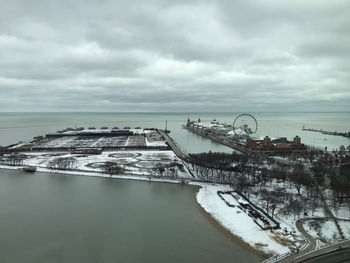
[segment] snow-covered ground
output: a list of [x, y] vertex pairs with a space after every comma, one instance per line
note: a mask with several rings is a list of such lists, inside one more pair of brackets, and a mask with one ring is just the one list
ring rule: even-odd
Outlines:
[[[24, 147], [64, 148], [77, 147], [75, 148], [97, 147], [113, 147], [136, 146], [166, 146], [166, 142], [164, 138], [160, 135], [158, 131], [154, 130], [132, 129], [128, 130], [133, 133], [133, 135], [111, 136], [112, 131], [108, 129], [109, 130], [96, 130], [70, 131], [64, 132], [61, 137], [48, 139], [46, 138], [41, 139], [34, 142], [28, 141], [19, 143], [11, 147], [12, 149]], [[99, 134], [95, 136], [81, 136], [87, 132], [93, 134]], [[69, 134], [70, 136], [62, 136]]]
[[[310, 220], [305, 223], [304, 228], [308, 233], [316, 239], [320, 239], [325, 245], [329, 244], [328, 245], [341, 241], [341, 238], [336, 226], [333, 220]], [[349, 227], [347, 222], [344, 226]]]
[[[271, 231], [266, 231], [262, 230], [254, 223], [253, 219], [243, 212], [238, 207], [238, 202], [230, 195], [222, 195], [225, 200], [234, 207], [229, 206], [218, 196], [217, 191], [230, 191], [235, 190], [228, 186], [207, 184], [203, 185], [197, 196], [198, 203], [224, 227], [254, 248], [269, 254], [282, 254], [289, 251], [289, 248], [298, 249], [302, 249], [306, 244], [305, 239], [296, 226], [298, 219], [307, 217], [320, 218], [324, 218], [325, 214], [321, 203], [311, 212], [309, 210], [306, 216], [303, 211], [296, 217], [293, 213], [287, 214], [283, 212], [284, 203], [277, 206], [274, 218], [280, 223], [280, 229]], [[304, 223], [304, 229], [317, 240], [318, 247], [320, 247], [341, 241], [341, 237], [333, 220], [319, 220], [309, 220]], [[350, 239], [350, 220], [338, 220], [340, 226], [346, 239]], [[283, 190], [301, 200], [306, 197], [306, 191], [303, 187], [298, 195], [296, 189], [288, 189], [285, 184]], [[262, 208], [262, 201], [259, 195], [255, 196], [251, 193], [249, 201]], [[279, 187], [282, 187], [284, 183], [278, 183], [274, 181], [271, 186], [264, 189], [269, 190], [275, 190]]]
[[152, 131], [145, 131], [146, 137], [145, 135], [146, 146], [166, 146], [166, 141], [158, 132]]
[[[269, 191], [275, 191], [279, 189], [283, 191], [283, 193], [289, 194], [295, 200], [299, 200], [302, 205], [302, 209], [299, 214], [295, 215], [294, 213], [285, 213], [289, 211], [288, 203], [284, 204], [283, 202], [277, 204], [275, 215], [275, 219], [280, 222], [281, 230], [287, 229], [286, 233], [294, 233], [289, 237], [293, 244], [298, 244], [298, 240], [304, 239], [303, 237], [296, 227], [297, 220], [301, 218], [319, 218], [315, 220], [307, 220], [304, 224], [304, 229], [318, 241], [318, 247], [335, 243], [341, 241], [341, 238], [337, 228], [333, 220], [320, 220], [326, 217], [321, 201], [317, 201], [313, 206], [312, 197], [308, 196], [307, 189], [303, 186], [301, 186], [299, 195], [295, 187], [285, 182], [278, 182], [277, 180], [273, 180], [270, 185], [259, 188], [259, 189], [255, 187], [255, 191], [258, 195], [250, 194], [250, 201], [260, 206], [264, 202], [259, 194], [262, 189]], [[349, 208], [346, 203], [334, 209], [331, 200], [327, 199], [327, 203], [335, 216], [344, 220], [338, 220], [340, 226], [346, 239], [350, 239], [350, 231]], [[300, 241], [299, 245], [303, 245]]]
[[350, 239], [350, 221], [348, 221], [338, 220], [338, 222], [341, 228], [346, 239]]
[[[101, 173], [103, 170], [104, 163], [109, 162], [113, 162], [120, 166], [124, 170], [124, 174], [140, 175], [145, 176], [171, 176], [168, 169], [174, 169], [177, 178], [189, 178], [191, 176], [183, 164], [181, 160], [179, 160], [173, 152], [169, 150], [170, 151], [117, 151], [103, 152], [98, 155], [72, 154], [62, 152], [60, 153], [55, 152], [35, 153], [27, 153], [28, 158], [24, 161], [24, 165], [31, 166], [35, 166], [39, 168], [49, 168], [51, 162], [58, 158], [65, 158], [72, 157], [76, 160], [71, 169], [82, 171]], [[161, 175], [157, 175], [154, 169], [157, 167], [165, 167], [165, 172]]]
[[146, 146], [164, 146], [164, 147], [166, 146], [166, 142], [165, 140], [155, 141], [149, 141], [146, 137]]
[[340, 204], [342, 205], [338, 204], [337, 205], [335, 209], [334, 205], [333, 200], [329, 200], [329, 198], [327, 201], [328, 205], [332, 212], [337, 218], [346, 219], [350, 219], [350, 208], [348, 204], [346, 203]]
[[[275, 234], [270, 231], [266, 231], [262, 230], [254, 223], [253, 219], [243, 212], [237, 207], [228, 207], [223, 200], [218, 196], [217, 191], [228, 191], [233, 190], [230, 186], [224, 185], [201, 184], [202, 187], [197, 195], [197, 201], [209, 214], [225, 228], [231, 232], [231, 233], [240, 238], [254, 248], [268, 254], [281, 254], [289, 251], [288, 247], [277, 240]], [[239, 204], [233, 198], [229, 201], [238, 206]]]

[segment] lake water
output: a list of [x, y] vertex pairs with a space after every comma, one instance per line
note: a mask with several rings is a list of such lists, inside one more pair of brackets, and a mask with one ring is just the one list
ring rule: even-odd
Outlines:
[[196, 187], [162, 183], [153, 183], [134, 181], [38, 173], [26, 174], [20, 171], [0, 170], [0, 263], [17, 263], [33, 262], [37, 263], [58, 262], [90, 263], [109, 262], [175, 262], [209, 262], [259, 262], [258, 257], [235, 243], [225, 234], [212, 224], [200, 209], [195, 200]]

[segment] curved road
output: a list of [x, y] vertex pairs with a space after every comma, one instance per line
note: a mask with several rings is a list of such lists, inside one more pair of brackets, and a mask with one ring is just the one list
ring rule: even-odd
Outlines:
[[298, 230], [305, 238], [308, 242], [308, 245], [302, 250], [304, 254], [305, 253], [315, 250], [317, 245], [316, 239], [309, 234], [304, 228], [304, 223], [309, 220], [320, 220], [324, 218], [303, 218], [296, 221], [296, 226]]
[[[310, 218], [306, 218], [298, 219], [296, 222], [296, 226], [298, 230], [304, 237], [307, 241], [308, 243], [306, 247], [305, 247], [301, 250], [302, 254], [306, 253], [310, 252], [316, 249], [317, 243], [317, 239], [316, 239], [309, 234], [304, 228], [304, 223], [309, 220], [320, 220], [325, 218], [311, 217]], [[286, 257], [272, 262], [280, 262], [278, 263], [287, 262], [294, 262], [296, 258], [300, 256], [301, 254], [301, 253], [294, 253]]]

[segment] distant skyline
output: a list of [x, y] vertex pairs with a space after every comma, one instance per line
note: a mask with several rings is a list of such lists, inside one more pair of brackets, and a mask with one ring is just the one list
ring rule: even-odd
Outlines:
[[350, 104], [350, 1], [314, 1], [308, 0], [286, 1], [272, 0], [172, 1], [166, 0], [152, 1], [115, 1], [111, 0], [39, 1], [0, 0], [0, 112], [99, 112], [279, 112], [348, 112]]

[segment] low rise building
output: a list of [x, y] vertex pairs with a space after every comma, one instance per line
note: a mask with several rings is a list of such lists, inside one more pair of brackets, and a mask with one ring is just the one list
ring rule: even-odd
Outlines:
[[307, 149], [305, 145], [301, 143], [301, 139], [299, 136], [295, 136], [292, 141], [288, 141], [287, 138], [283, 137], [275, 139], [271, 139], [269, 136], [265, 136], [264, 139], [259, 139], [247, 138], [246, 142], [246, 146], [253, 151], [261, 152], [280, 153], [278, 154], [297, 152], [301, 153], [306, 152]]

